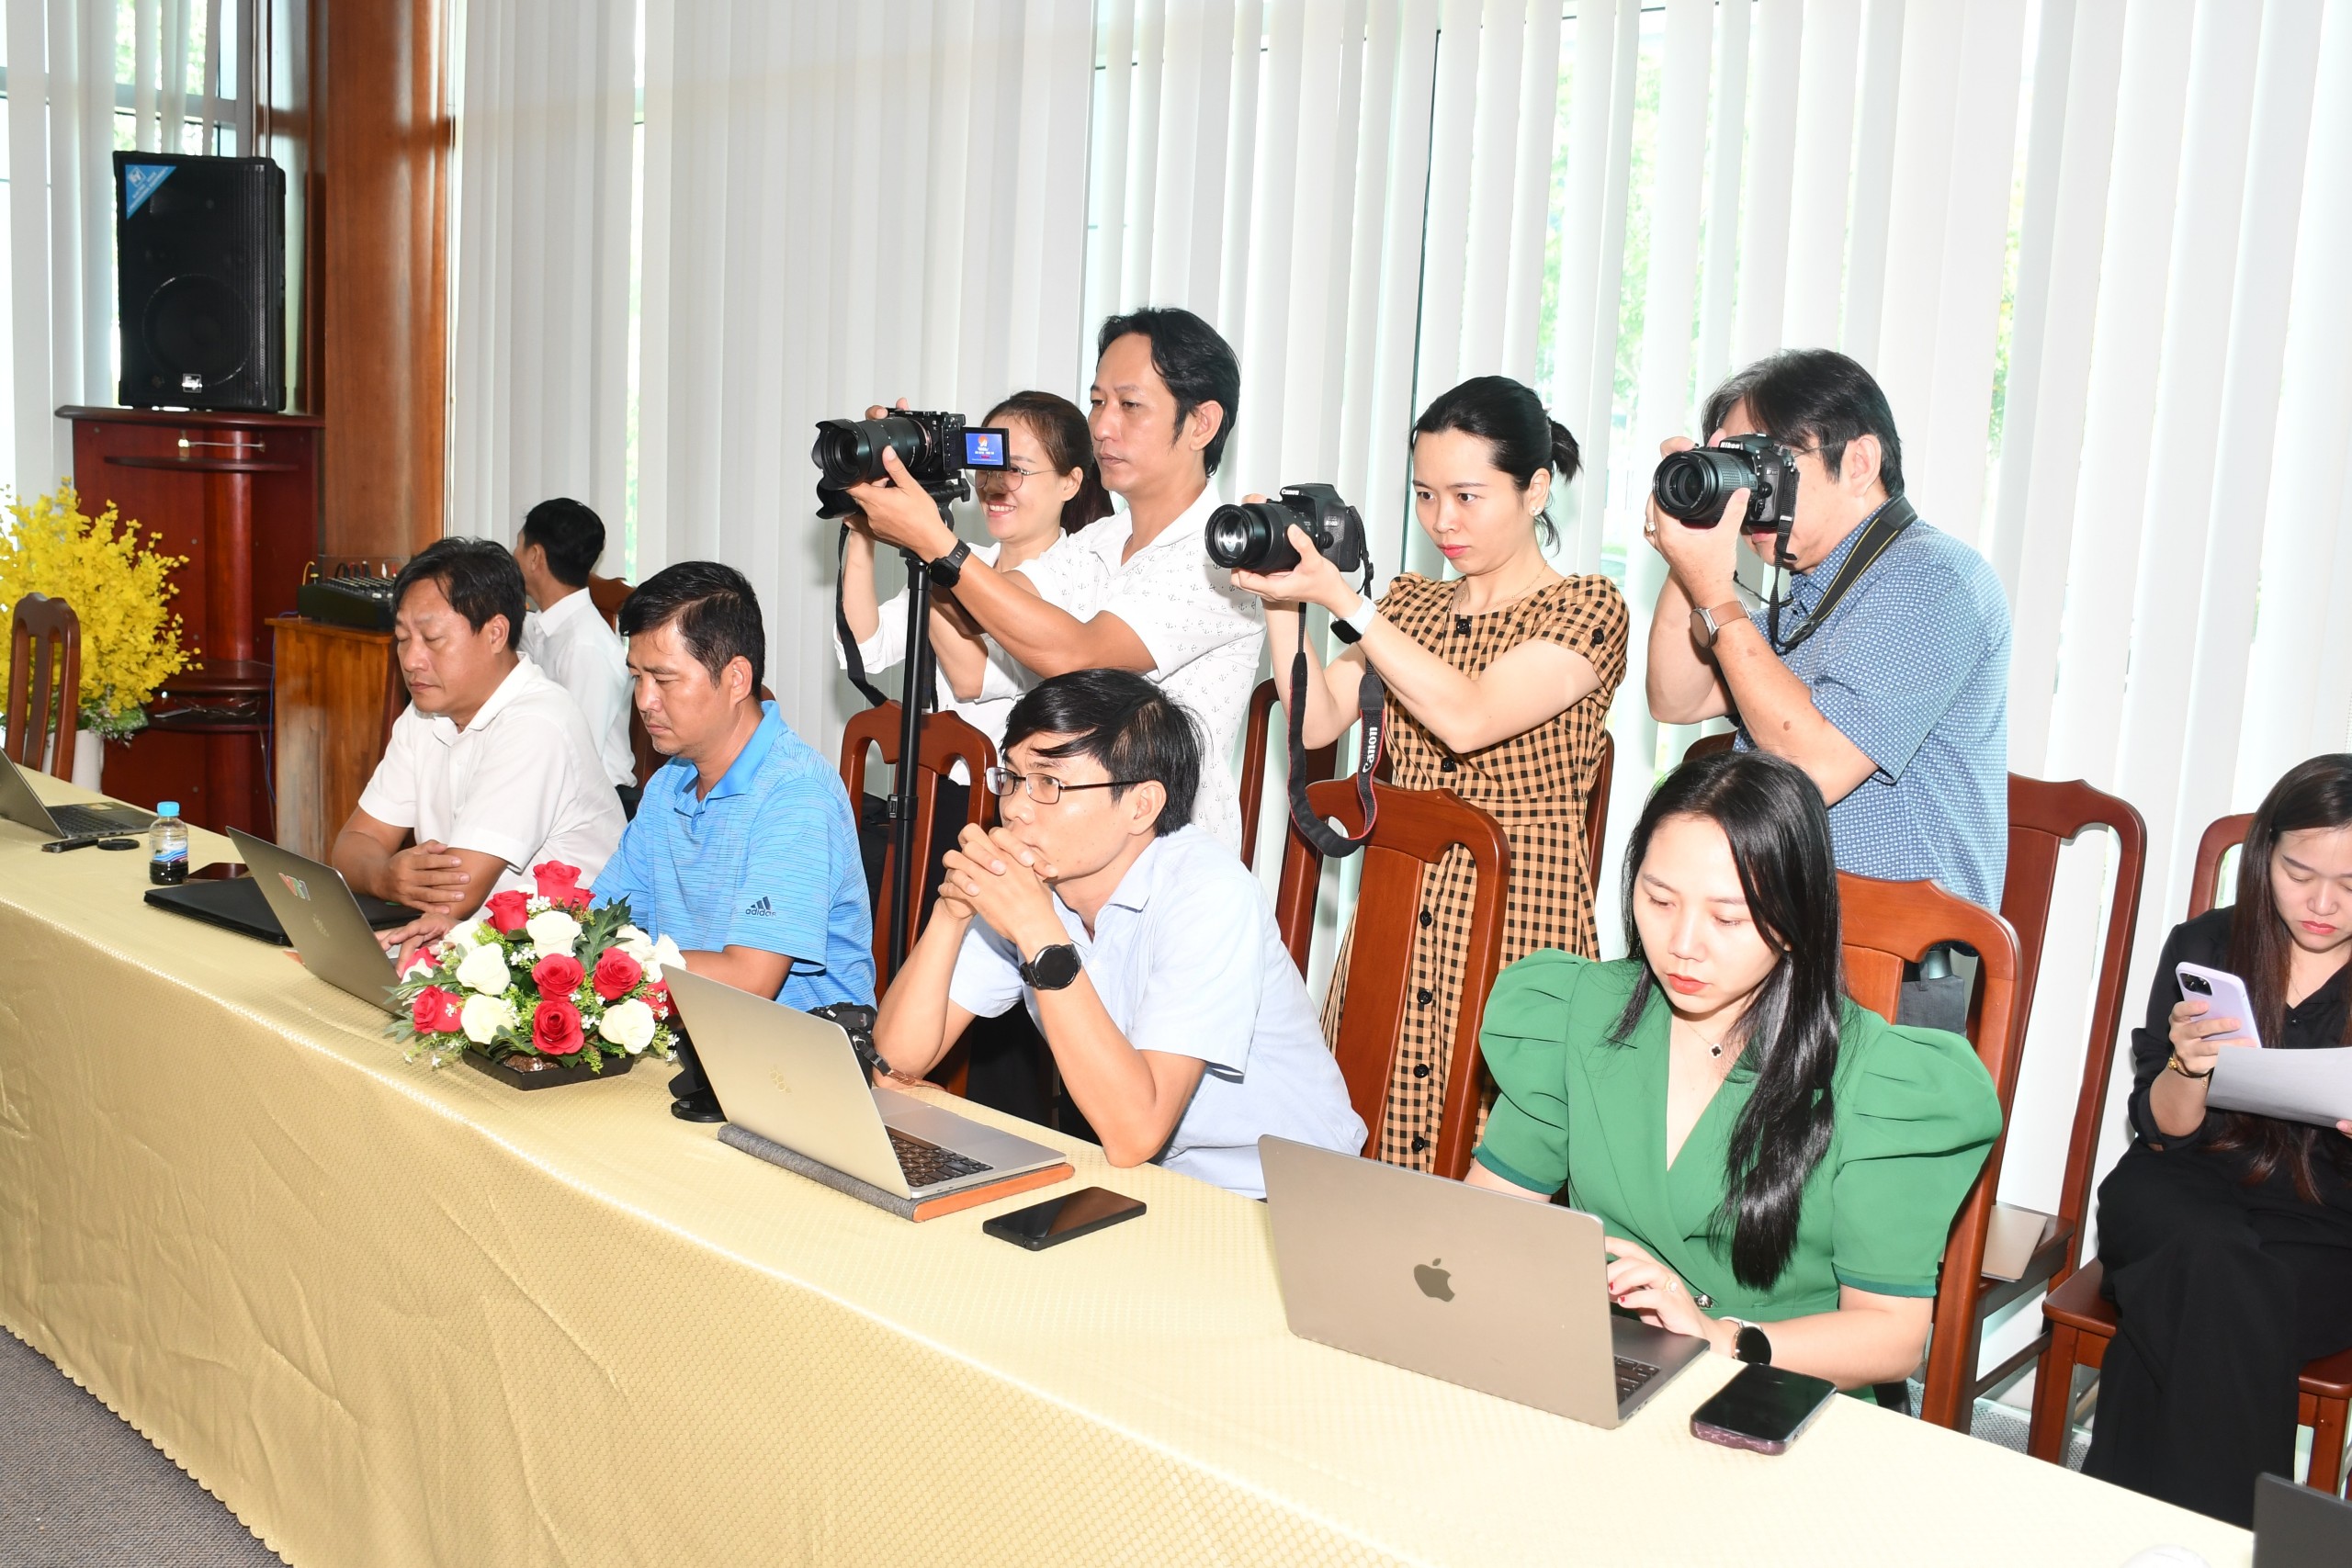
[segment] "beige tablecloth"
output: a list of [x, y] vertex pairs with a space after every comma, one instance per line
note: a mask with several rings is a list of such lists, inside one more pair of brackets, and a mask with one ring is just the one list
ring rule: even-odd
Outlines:
[[[1090, 1146], [1070, 1145], [1080, 1177], [1146, 1199], [1145, 1219], [1034, 1256], [980, 1235], [980, 1220], [1024, 1198], [915, 1226], [742, 1156], [666, 1114], [662, 1070], [526, 1096], [469, 1070], [405, 1063], [375, 1014], [270, 948], [143, 907], [144, 857], [93, 850], [47, 856], [30, 832], [0, 821], [0, 1318], [146, 1433], [280, 1552], [300, 1565], [1102, 1562], [2119, 1563], [2154, 1543], [2187, 1544], [2218, 1565], [2248, 1562], [2245, 1534], [1852, 1401], [1839, 1401], [1788, 1456], [1767, 1460], [1691, 1439], [1687, 1416], [1733, 1369], [1713, 1359], [1684, 1374], [1624, 1429], [1607, 1433], [1295, 1339], [1285, 1333], [1261, 1207], [1159, 1169], [1111, 1171]], [[226, 847], [199, 833], [199, 863]]]

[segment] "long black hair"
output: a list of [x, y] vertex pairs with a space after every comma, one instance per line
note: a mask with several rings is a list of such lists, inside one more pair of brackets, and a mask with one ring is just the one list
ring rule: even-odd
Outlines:
[[[1532, 389], [1508, 377], [1491, 374], [1464, 381], [1435, 399], [1414, 423], [1413, 436], [1455, 430], [1486, 440], [1491, 450], [1493, 466], [1510, 476], [1523, 494], [1539, 470], [1556, 469], [1563, 489], [1581, 469], [1580, 449], [1571, 432], [1551, 418]], [[1538, 535], [1547, 548], [1557, 545], [1557, 530], [1550, 516], [1548, 503], [1537, 520]]]
[[1030, 389], [1012, 393], [989, 412], [985, 423], [994, 426], [1009, 416], [1022, 419], [1042, 448], [1057, 479], [1078, 471], [1080, 488], [1063, 506], [1059, 525], [1063, 533], [1075, 533], [1113, 512], [1110, 497], [1102, 483], [1085, 413], [1068, 399], [1047, 391]]
[[[2256, 1017], [2252, 1021], [2262, 1040], [2274, 1043], [2280, 1039], [2293, 944], [2272, 892], [2272, 863], [2284, 833], [2352, 827], [2352, 753], [2317, 755], [2291, 769], [2276, 783], [2257, 810], [2241, 852], [2228, 952], [2230, 970], [2245, 983]], [[2291, 1172], [2300, 1196], [2317, 1203], [2316, 1166], [2322, 1146], [2330, 1149], [2339, 1168], [2352, 1168], [2345, 1142], [2329, 1129], [2244, 1112], [2229, 1112], [2212, 1145], [2215, 1149], [2243, 1148], [2251, 1152], [2245, 1179], [2250, 1185], [2267, 1180], [2282, 1165]], [[2352, 1043], [2352, 1012], [2346, 1012], [2347, 1043]]]
[[1841, 929], [1838, 885], [1826, 807], [1818, 789], [1801, 768], [1765, 752], [1733, 750], [1690, 759], [1664, 779], [1650, 796], [1627, 847], [1623, 903], [1629, 952], [1645, 965], [1611, 1039], [1625, 1045], [1652, 1003], [1666, 1007], [1634, 919], [1638, 878], [1653, 835], [1660, 824], [1678, 816], [1706, 818], [1726, 837], [1752, 919], [1781, 959], [1755, 991], [1737, 1024], [1746, 1046], [1733, 1072], [1753, 1077], [1754, 1090], [1729, 1136], [1726, 1191], [1715, 1219], [1716, 1235], [1729, 1232], [1734, 1275], [1751, 1289], [1767, 1289], [1785, 1269], [1795, 1245], [1803, 1188], [1829, 1146], [1843, 1000]]

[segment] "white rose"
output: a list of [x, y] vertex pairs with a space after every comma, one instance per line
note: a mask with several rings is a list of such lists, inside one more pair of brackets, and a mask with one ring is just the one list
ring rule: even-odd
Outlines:
[[513, 984], [502, 947], [493, 944], [472, 948], [466, 953], [457, 970], [456, 976], [458, 983], [476, 992], [495, 995], [504, 992]]
[[488, 925], [477, 917], [462, 922], [451, 930], [444, 940], [446, 943], [460, 951], [469, 951], [495, 942], [495, 934]]
[[631, 1055], [641, 1053], [650, 1042], [657, 1026], [651, 1009], [641, 999], [628, 998], [606, 1009], [597, 1026], [597, 1032], [605, 1040], [620, 1046]]
[[539, 957], [571, 956], [574, 943], [581, 931], [580, 923], [568, 913], [556, 909], [549, 909], [530, 917], [525, 928]]
[[615, 940], [615, 945], [638, 962], [641, 966], [652, 963], [656, 947], [647, 933], [634, 924], [625, 924], [619, 931]]
[[467, 999], [461, 1013], [461, 1027], [468, 1039], [478, 1045], [488, 1045], [502, 1029], [511, 1027], [515, 1021], [514, 1009], [501, 996], [478, 994]]
[[673, 966], [682, 969], [685, 967], [683, 954], [672, 939], [666, 934], [660, 937], [654, 944], [650, 963], [642, 961], [648, 981], [658, 982], [662, 980], [663, 967]]

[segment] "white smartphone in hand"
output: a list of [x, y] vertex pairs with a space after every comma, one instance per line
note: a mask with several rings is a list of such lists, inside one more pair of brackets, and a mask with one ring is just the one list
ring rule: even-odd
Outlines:
[[2204, 1001], [2207, 1005], [2205, 1018], [2233, 1018], [2239, 1023], [2236, 1033], [2220, 1038], [2219, 1043], [2257, 1047], [2261, 1045], [2251, 1002], [2243, 981], [2231, 973], [2182, 961], [2177, 964], [2176, 976], [2185, 999]]

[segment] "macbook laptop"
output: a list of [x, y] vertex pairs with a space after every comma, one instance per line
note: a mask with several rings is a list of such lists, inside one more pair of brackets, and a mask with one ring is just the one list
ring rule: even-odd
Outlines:
[[392, 1015], [398, 1012], [387, 998], [399, 980], [392, 961], [380, 945], [365, 912], [339, 873], [332, 867], [232, 829], [227, 833], [290, 944], [313, 976]]
[[121, 805], [45, 804], [33, 788], [25, 772], [11, 759], [0, 751], [0, 816], [57, 839], [80, 840], [144, 833], [155, 819], [153, 813]]
[[2254, 1517], [2253, 1568], [2338, 1568], [2352, 1561], [2352, 1503], [2271, 1474], [2264, 1474], [2257, 1479]]
[[[193, 879], [182, 885], [148, 888], [143, 900], [156, 908], [280, 946], [289, 945], [288, 935], [266, 900], [260, 883], [250, 874], [213, 879]], [[356, 901], [371, 927], [379, 930], [403, 925], [417, 918], [416, 909], [360, 895]]]
[[924, 1200], [1065, 1163], [1063, 1153], [873, 1084], [840, 1025], [673, 966], [662, 976], [690, 1034], [702, 1068], [729, 1121], [797, 1154], [901, 1199]]
[[1260, 1140], [1277, 1270], [1290, 1329], [1300, 1337], [1599, 1427], [1616, 1427], [1709, 1348], [1704, 1340], [1665, 1332], [1611, 1311], [1607, 1293], [1602, 1224], [1597, 1217], [1268, 1135]]

